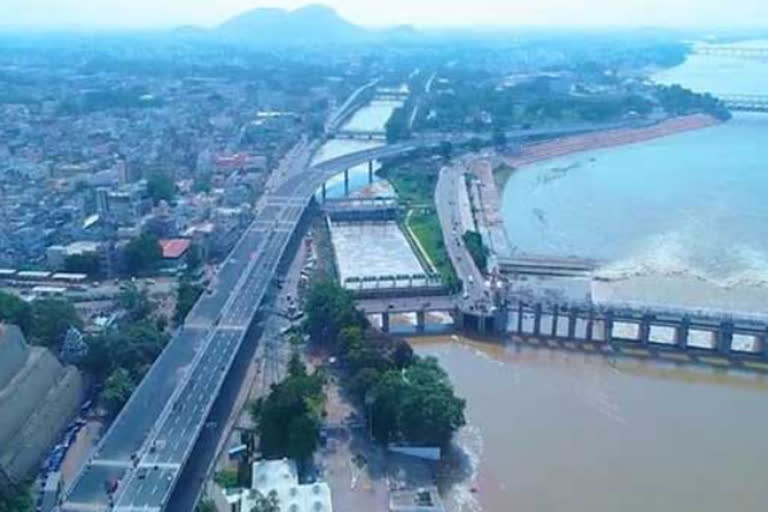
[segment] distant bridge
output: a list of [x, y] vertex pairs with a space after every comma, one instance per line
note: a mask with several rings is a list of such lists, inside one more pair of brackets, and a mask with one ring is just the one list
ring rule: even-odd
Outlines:
[[764, 59], [768, 60], [768, 47], [742, 47], [719, 45], [698, 45], [693, 47], [693, 53], [697, 55], [740, 58], [759, 59]]
[[718, 97], [725, 105], [728, 109], [736, 111], [768, 112], [768, 95], [753, 95], [743, 94], [741, 95], [719, 95]]

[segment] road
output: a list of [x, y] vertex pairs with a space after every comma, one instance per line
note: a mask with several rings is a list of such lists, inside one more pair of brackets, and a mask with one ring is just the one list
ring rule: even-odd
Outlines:
[[[294, 150], [267, 182], [265, 195], [258, 201], [256, 218], [243, 235], [221, 267], [214, 281], [168, 344], [92, 454], [89, 461], [65, 493], [61, 510], [76, 512], [136, 511], [155, 512], [165, 507], [241, 346], [246, 332], [267, 291], [279, 262], [307, 205], [315, 192], [324, 182], [357, 162], [404, 154], [421, 147], [438, 144], [441, 138], [433, 137], [420, 141], [373, 149], [310, 166], [310, 160], [316, 146], [305, 142]], [[453, 241], [451, 208], [455, 207], [455, 180], [441, 180], [436, 196], [449, 255], [468, 288], [464, 304], [470, 311], [482, 303], [484, 282], [460, 241]], [[198, 494], [199, 485], [190, 485], [186, 492]], [[525, 131], [527, 137], [535, 131]]]
[[446, 249], [449, 257], [459, 278], [463, 283], [462, 297], [459, 302], [461, 309], [467, 311], [475, 311], [476, 309], [490, 306], [490, 301], [488, 296], [489, 290], [483, 275], [476, 265], [465, 245], [459, 228], [461, 225], [459, 201], [459, 186], [463, 186], [464, 180], [461, 179], [464, 169], [463, 165], [457, 164], [441, 168], [435, 191], [434, 201], [440, 222]]

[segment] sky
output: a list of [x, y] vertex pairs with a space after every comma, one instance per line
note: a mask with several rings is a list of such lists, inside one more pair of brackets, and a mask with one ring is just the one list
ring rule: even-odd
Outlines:
[[[768, 0], [374, 0], [322, 0], [324, 4], [336, 8], [342, 16], [358, 24], [370, 26], [405, 24], [428, 27], [481, 25], [490, 26], [536, 25], [701, 27], [768, 27]], [[296, 8], [309, 2], [296, 0], [0, 0], [0, 26], [45, 27], [87, 27], [153, 28], [190, 24], [213, 26], [239, 12], [256, 7], [273, 7]]]

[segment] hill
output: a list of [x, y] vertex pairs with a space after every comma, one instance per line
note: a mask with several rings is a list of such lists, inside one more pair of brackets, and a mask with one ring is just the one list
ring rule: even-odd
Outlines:
[[256, 43], [288, 44], [323, 43], [344, 43], [359, 42], [370, 38], [370, 32], [344, 19], [334, 9], [321, 5], [310, 5], [292, 11], [276, 8], [257, 8], [239, 14], [221, 24], [215, 31], [221, 36], [245, 40]]

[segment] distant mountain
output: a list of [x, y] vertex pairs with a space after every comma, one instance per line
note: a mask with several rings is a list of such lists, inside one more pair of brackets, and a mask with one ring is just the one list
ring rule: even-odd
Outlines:
[[258, 8], [244, 12], [222, 23], [216, 30], [219, 35], [248, 41], [280, 44], [331, 43], [359, 42], [370, 38], [371, 34], [368, 30], [351, 23], [341, 17], [334, 9], [321, 5], [309, 5], [292, 11], [276, 8]]

